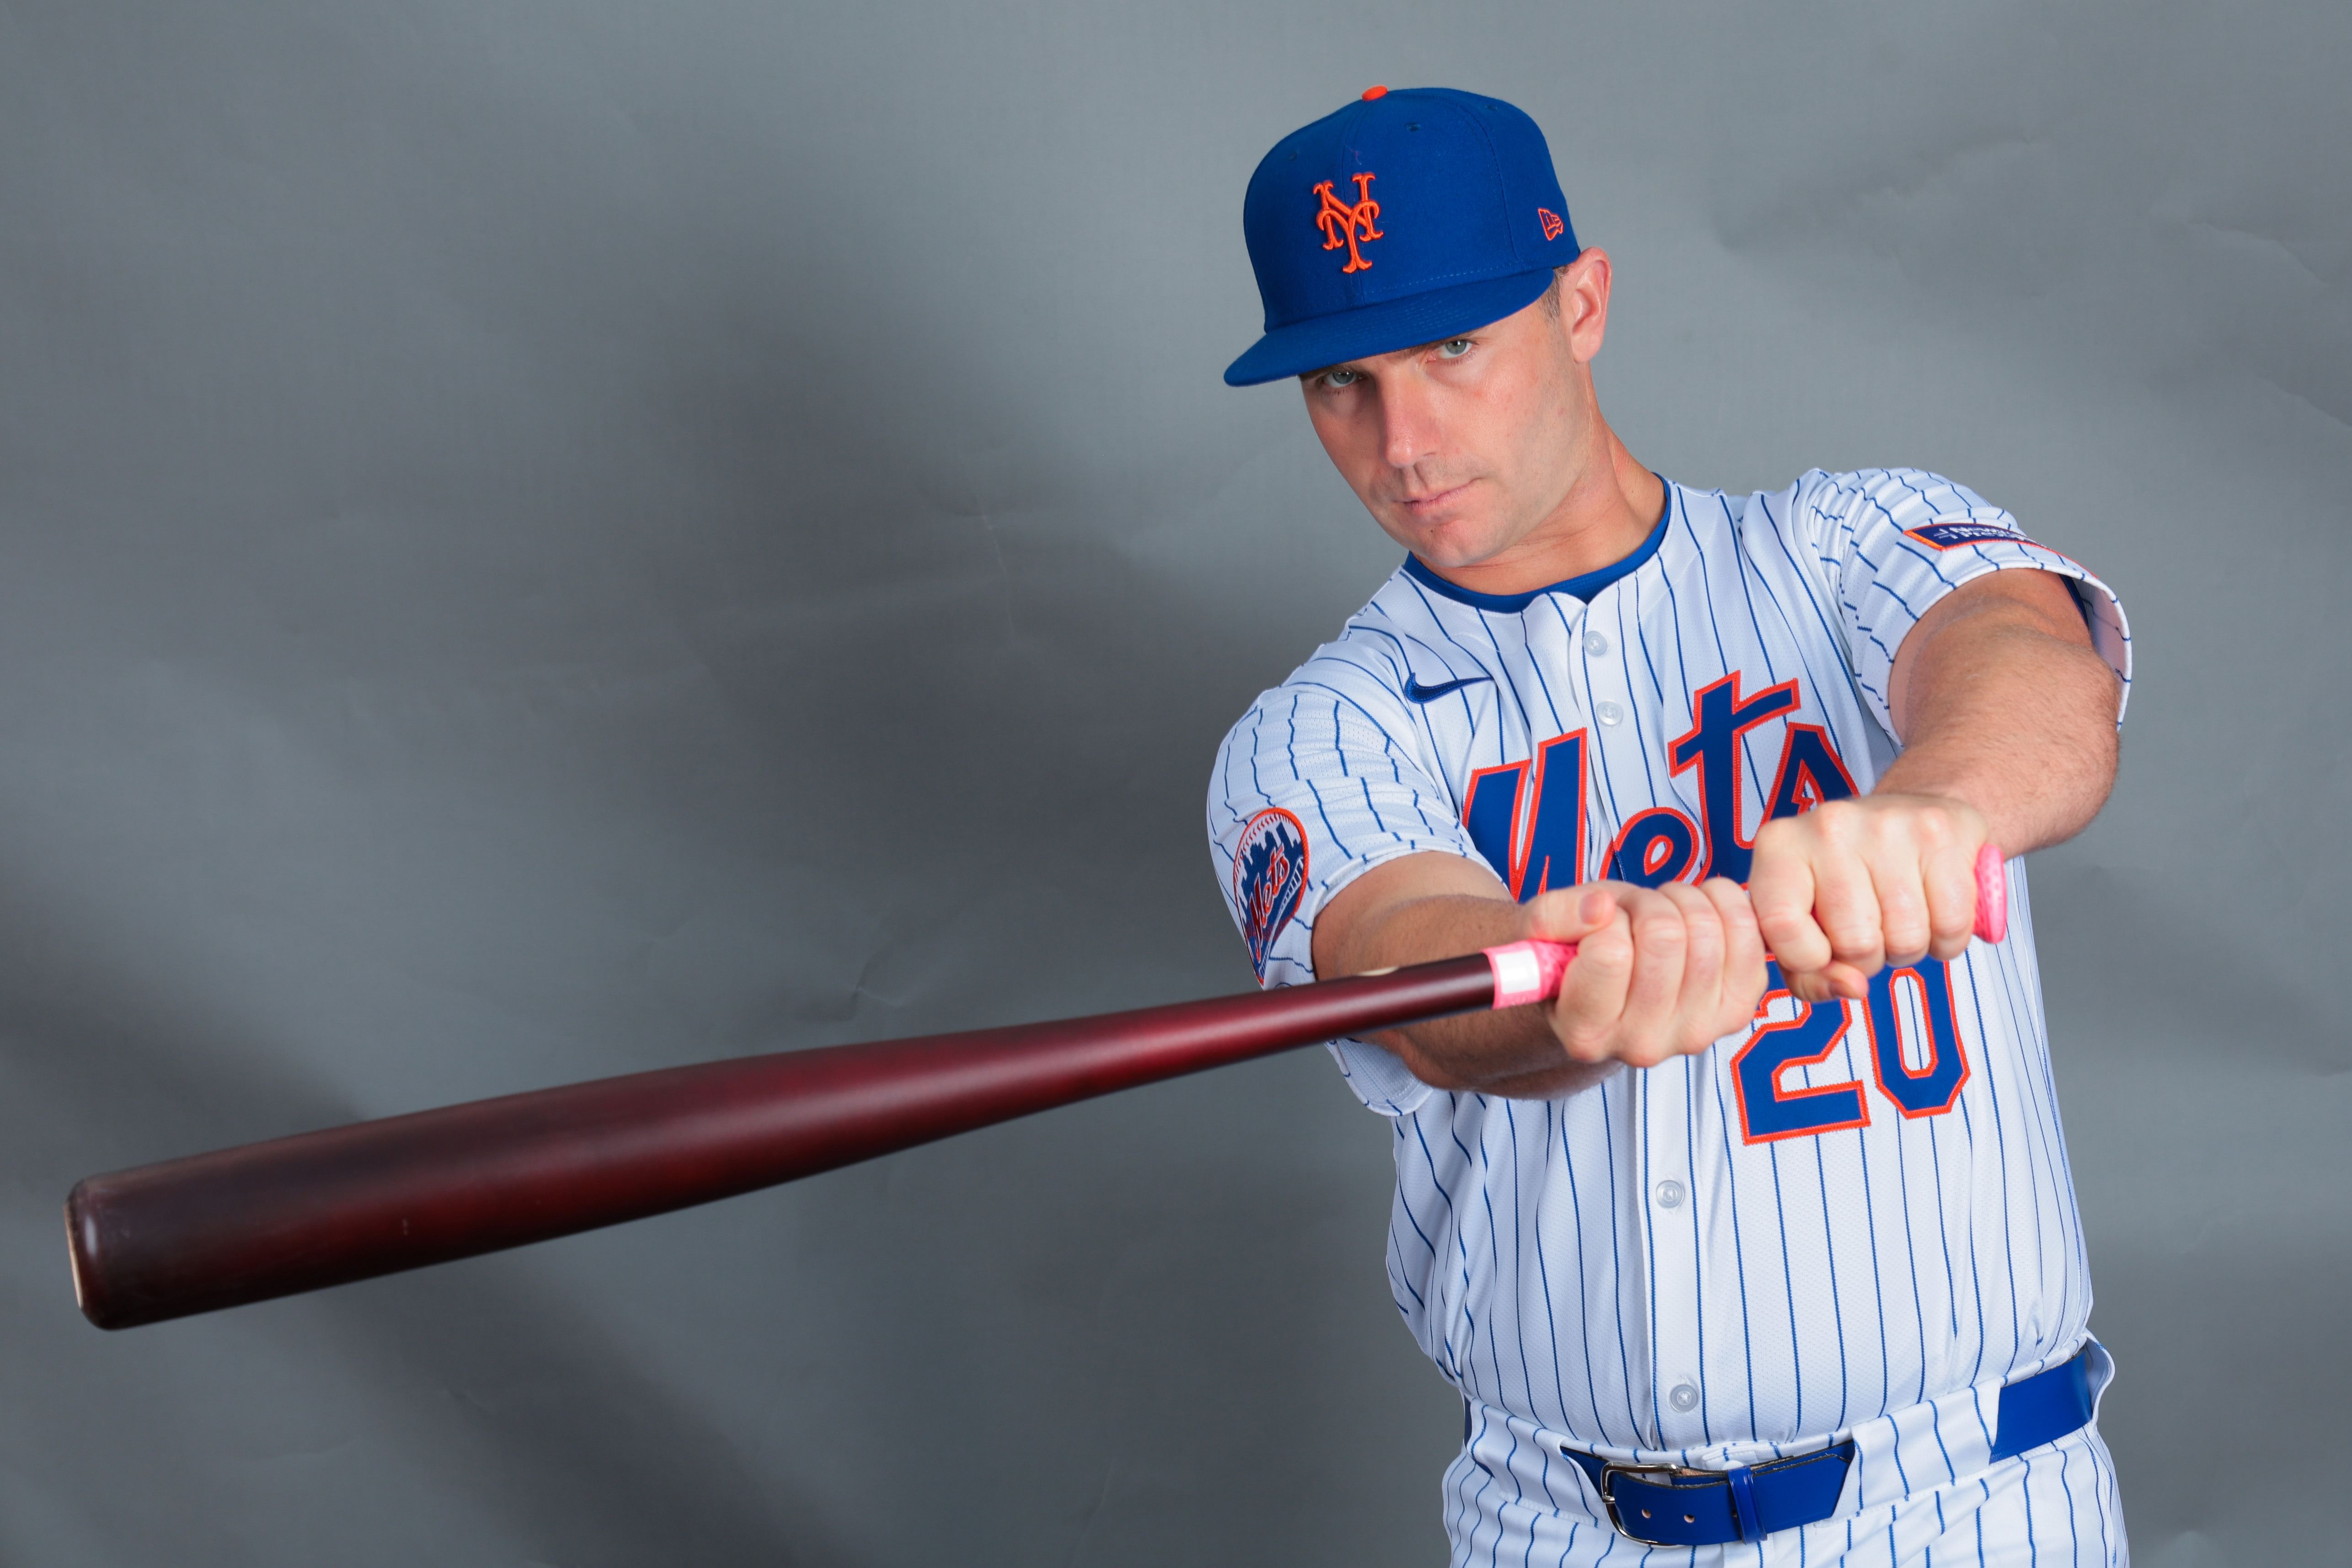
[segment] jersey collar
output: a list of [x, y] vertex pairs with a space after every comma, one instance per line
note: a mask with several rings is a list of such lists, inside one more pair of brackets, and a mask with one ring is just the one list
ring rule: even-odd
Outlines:
[[1645, 564], [1659, 551], [1674, 510], [1675, 486], [1661, 478], [1666, 498], [1658, 521], [1638, 549], [1613, 564], [1556, 584], [1516, 595], [1489, 595], [1465, 588], [1442, 577], [1414, 555], [1409, 554], [1403, 569], [1408, 576], [1436, 594], [1483, 611], [1518, 613], [1542, 595], [1559, 594], [1588, 603], [1601, 591]]

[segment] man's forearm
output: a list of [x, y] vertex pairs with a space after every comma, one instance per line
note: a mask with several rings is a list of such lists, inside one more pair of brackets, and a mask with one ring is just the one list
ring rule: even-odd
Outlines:
[[[1615, 1070], [1616, 1064], [1580, 1064], [1567, 1059], [1540, 1007], [1528, 1007], [1457, 1015], [1372, 1035], [1370, 1039], [1399, 1056], [1420, 1080], [1444, 1089], [1473, 1089], [1522, 1099], [1559, 1098], [1578, 1092]], [[1502, 899], [1456, 895], [1423, 898], [1388, 909], [1341, 953], [1334, 953], [1330, 976], [1436, 960], [1519, 940], [1519, 906]]]
[[1937, 796], [1963, 801], [1985, 817], [1993, 841], [2013, 855], [2061, 842], [2086, 826], [2112, 789], [2117, 761], [2117, 679], [2104, 659], [2078, 637], [2080, 619], [2055, 624], [2043, 607], [2004, 597], [1969, 605], [1935, 626], [1909, 665], [1896, 696], [1896, 719], [1907, 746], [1873, 792]]

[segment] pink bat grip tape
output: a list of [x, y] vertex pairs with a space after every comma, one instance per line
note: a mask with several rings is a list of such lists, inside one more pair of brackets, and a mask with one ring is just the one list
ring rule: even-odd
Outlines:
[[1988, 842], [1979, 849], [1974, 869], [1977, 893], [1973, 928], [1975, 936], [1990, 943], [2000, 943], [2006, 936], [2008, 911], [2005, 858], [1999, 847]]
[[[1552, 999], [1577, 950], [1575, 944], [1530, 940], [1483, 950], [1494, 975], [1496, 1010]], [[1989, 843], [1980, 847], [1975, 863], [1976, 898], [1973, 934], [1990, 944], [2005, 939], [2008, 915], [2005, 858], [1999, 847]]]
[[1494, 974], [1495, 998], [1492, 1005], [1498, 1010], [1555, 997], [1562, 978], [1577, 951], [1575, 944], [1530, 940], [1483, 950]]

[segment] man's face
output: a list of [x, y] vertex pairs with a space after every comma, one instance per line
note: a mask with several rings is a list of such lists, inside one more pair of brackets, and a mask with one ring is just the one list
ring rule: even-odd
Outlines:
[[1333, 366], [1301, 378], [1316, 433], [1336, 467], [1386, 533], [1433, 567], [1446, 569], [1490, 563], [1535, 540], [1602, 452], [1587, 362], [1599, 348], [1607, 300], [1608, 260], [1591, 250], [1554, 285], [1558, 310], [1540, 300], [1514, 315], [1455, 339]]

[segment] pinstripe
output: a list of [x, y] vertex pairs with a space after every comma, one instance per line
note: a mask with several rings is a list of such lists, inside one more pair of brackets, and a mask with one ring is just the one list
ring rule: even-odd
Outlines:
[[1319, 789], [1312, 780], [1301, 780], [1309, 798], [1314, 802], [1318, 817], [1322, 820], [1332, 843], [1345, 857], [1349, 852], [1349, 846], [1334, 826]]
[[2095, 1481], [2094, 1494], [2098, 1512], [2103, 1562], [2116, 1561], [2118, 1542], [2115, 1535], [2111, 1510], [2115, 1489], [2114, 1477], [2105, 1458], [2103, 1445], [2093, 1445], [2090, 1448]]
[[[1913, 1322], [1917, 1333], [1917, 1362], [1918, 1382], [1911, 1402], [1919, 1404], [1927, 1399], [1929, 1354], [1926, 1340], [1927, 1310], [1921, 1298], [1914, 1233], [1906, 1144], [1911, 1141], [1906, 1135], [1895, 1141], [1897, 1182], [1896, 1202], [1903, 1219], [1906, 1251], [1909, 1266]], [[1931, 1125], [1927, 1136], [1931, 1142], [1935, 1134]], [[1892, 1385], [1890, 1381], [1888, 1397], [1892, 1401]]]
[[1701, 1188], [1696, 1160], [1698, 1144], [1696, 1122], [1696, 1064], [1686, 1058], [1682, 1064], [1684, 1121], [1681, 1175], [1688, 1193], [1693, 1264], [1695, 1365], [1698, 1389], [1701, 1447], [1714, 1440], [1709, 1412], [1706, 1340], [1706, 1261], [1700, 1228], [1696, 1222]]
[[[1481, 1196], [1486, 1216], [1490, 1247], [1496, 1256], [1502, 1256], [1504, 1248], [1497, 1228], [1488, 1141], [1482, 1137], [1477, 1157], [1482, 1175]], [[1521, 1397], [1513, 1408], [1527, 1409], [1533, 1404], [1532, 1380], [1527, 1364], [1525, 1340], [1514, 1315], [1513, 1338], [1518, 1352], [1521, 1375]], [[1494, 1325], [1490, 1321], [1489, 1352], [1498, 1387], [1504, 1382], [1498, 1343], [1499, 1335], [1494, 1332]], [[1509, 1296], [1502, 1296], [1497, 1300], [1512, 1300]]]
[[[1946, 1207], [1947, 1191], [1942, 1165], [1941, 1141], [1946, 1132], [1941, 1123], [1931, 1129], [1927, 1142], [1934, 1172], [1932, 1193], [1936, 1205], [1938, 1221], [1937, 1233], [1945, 1270], [1951, 1334], [1957, 1340], [1960, 1332], [1958, 1288], [1951, 1257], [1951, 1221]], [[1964, 965], [1969, 963], [1969, 955], [1964, 954], [1962, 960]]]
[[[1986, 1353], [1990, 1340], [1984, 1308], [1985, 1291], [1978, 1247], [1975, 1206], [1971, 1202], [1964, 1213], [1971, 1296], [1976, 1310], [1975, 1360], [1967, 1382], [1973, 1386], [1984, 1380]], [[1976, 1168], [1978, 1150], [1973, 1114], [1965, 1098], [1958, 1109], [1969, 1149], [1969, 1167], [1972, 1171]], [[1994, 1436], [1989, 1427], [1983, 1432], [1989, 1446]]]
[[[1388, 1236], [1391, 1259], [1391, 1279], [1411, 1296], [1415, 1306], [1425, 1306], [1423, 1299], [1412, 1284], [1412, 1272], [1405, 1265], [1402, 1256], [1397, 1232], [1392, 1226]], [[1423, 1241], [1426, 1244], [1426, 1237], [1422, 1237]]]
[[[1656, 1226], [1641, 1226], [1640, 1244], [1645, 1248], [1648, 1265], [1646, 1271], [1648, 1318], [1644, 1338], [1651, 1348], [1647, 1362], [1653, 1429], [1663, 1432], [1666, 1424], [1657, 1401], [1666, 1371], [1656, 1359], [1661, 1337], [1659, 1330], [1657, 1243]], [[1643, 1146], [1641, 1176], [1629, 1181], [1642, 1204], [1646, 1205], [1648, 1198], [1647, 1184], [1655, 1169], [1647, 1149], [1649, 1139], [1649, 1117], [1642, 1117], [1639, 1139]], [[1645, 1074], [1638, 1092], [1646, 1091], [1650, 1081]], [[1662, 1437], [1658, 1446], [1665, 1446]]]
[[1731, 1215], [1730, 1230], [1737, 1293], [1739, 1307], [1745, 1373], [1748, 1430], [1751, 1433], [1760, 1430], [1757, 1421], [1753, 1338], [1748, 1319], [1750, 1294], [1745, 1265], [1745, 1251], [1738, 1197], [1738, 1182], [1729, 1175], [1733, 1162], [1730, 1142], [1731, 1118], [1721, 1104], [1724, 1091], [1722, 1074], [1713, 1075], [1712, 1083], [1717, 1100], [1717, 1120], [1722, 1131], [1725, 1151], [1725, 1190]]
[[[1605, 818], [1607, 824], [1622, 823], [1629, 814], [1623, 810], [1617, 793], [1612, 770], [1610, 763], [1611, 748], [1599, 742], [1597, 738], [1591, 751], [1591, 765], [1605, 799]], [[1591, 654], [1579, 643], [1580, 672], [1589, 689], [1591, 686]], [[1614, 836], [1612, 827], [1599, 826], [1595, 842], [1605, 846]], [[1619, 639], [1616, 646], [1622, 650], [1625, 644], [1623, 637], [1622, 603], [1620, 599]]]
[[[1558, 1320], [1551, 1307], [1553, 1293], [1549, 1267], [1544, 1247], [1540, 1215], [1531, 1226], [1521, 1216], [1520, 1205], [1530, 1197], [1526, 1173], [1517, 1169], [1521, 1157], [1517, 1116], [1509, 1100], [1503, 1102], [1507, 1125], [1511, 1129], [1515, 1172], [1513, 1193], [1515, 1231], [1528, 1234], [1536, 1258], [1539, 1284], [1546, 1309], [1545, 1317], [1553, 1374], [1554, 1407], [1545, 1416], [1554, 1426], [1565, 1426], [1567, 1403], [1559, 1359]], [[1544, 1106], [1545, 1133], [1539, 1146], [1548, 1155], [1554, 1107], [1547, 1101]]]
[[[1618, 1187], [1622, 1167], [1615, 1148], [1616, 1141], [1611, 1121], [1604, 1113], [1601, 1122], [1604, 1136], [1605, 1173], [1608, 1178], [1609, 1204], [1606, 1211], [1610, 1220], [1612, 1258], [1622, 1259], [1623, 1241], [1618, 1233]], [[1631, 1367], [1633, 1359], [1626, 1343], [1624, 1317], [1622, 1312], [1616, 1315], [1617, 1342], [1630, 1426], [1622, 1439], [1622, 1446], [1640, 1447], [1664, 1445], [1643, 1444], [1644, 1432], [1634, 1402]], [[1622, 1075], [1613, 1083], [1604, 1083], [1600, 1089], [1605, 1113], [1608, 1091], [1625, 1080]], [[1656, 1417], [1654, 1386], [1652, 1394], [1653, 1416]], [[1612, 1275], [1612, 1290], [1619, 1281]], [[1639, 1084], [1631, 1092], [1639, 1095]]]
[[[1888, 1338], [1883, 1276], [1879, 1259], [1875, 1211], [1879, 1189], [1869, 1179], [1868, 1140], [1858, 1131], [1853, 1141], [1863, 1174], [1863, 1193], [1866, 1207], [1862, 1228], [1868, 1241], [1873, 1290], [1873, 1302], [1876, 1310], [1881, 1381], [1878, 1409], [1883, 1412], [1892, 1405], [1892, 1359]], [[1898, 1450], [1895, 1461], [1900, 1472], [1901, 1461]], [[1924, 1365], [1921, 1381], [1925, 1383]]]
[[[1958, 1468], [1942, 1435], [1940, 1411], [1930, 1405], [1930, 1426], [1938, 1453], [1945, 1466], [1948, 1482], [1957, 1481], [1959, 1478]], [[1943, 1518], [1939, 1494], [1937, 1505], [1937, 1516], [1940, 1532]]]
[[[2040, 1188], [2045, 1172], [2064, 1170], [2063, 1163], [2051, 1164], [2056, 1154], [2044, 1116], [2045, 1110], [2054, 1110], [2054, 1091], [2025, 1095], [2027, 1114], [2022, 1117], [2024, 1137], [2042, 1145], [2038, 1154], [2027, 1163], [2035, 1228], [2037, 1270], [2046, 1276], [2050, 1270], [2042, 1228], [2044, 1207]], [[2004, 1000], [2014, 1011], [2019, 977], [2011, 964], [2001, 961], [2011, 984], [2003, 987]], [[2036, 1058], [2029, 1053], [2020, 1063], [2021, 1077], [2027, 1080], [2021, 1088], [2034, 1089], [2032, 1064]], [[2074, 1283], [2069, 1271], [2060, 1270], [2060, 1313], [2063, 1317], [2068, 1305], [2065, 1292]], [[2058, 1215], [2061, 1231], [2072, 1254], [2074, 1228], [2064, 1213]], [[2019, 1027], [2019, 1021], [2012, 1016], [2011, 1028]]]
[[[1530, 661], [1529, 667], [1543, 695], [1554, 731], [1562, 732], [1569, 727], [1560, 715], [1557, 700], [1553, 698], [1549, 681], [1544, 675], [1539, 663]], [[1494, 630], [1491, 616], [1482, 614], [1480, 618], [1491, 640], [1495, 640], [1498, 663], [1507, 663], [1507, 658]], [[1526, 629], [1523, 611], [1518, 627], [1523, 642]], [[1517, 691], [1514, 686], [1515, 699]]]
[[[1584, 1212], [1575, 1168], [1575, 1158], [1568, 1139], [1565, 1115], [1561, 1118], [1561, 1147], [1560, 1170], [1568, 1184], [1570, 1213], [1574, 1216], [1580, 1280], [1592, 1278], [1588, 1261], [1584, 1232]], [[1594, 1375], [1589, 1326], [1580, 1345], [1581, 1358], [1586, 1373], [1588, 1395], [1593, 1415], [1591, 1430], [1599, 1441], [1607, 1429], [1600, 1409], [1600, 1396]], [[1576, 1430], [1562, 1409], [1562, 1427]], [[1584, 1314], [1579, 1311], [1580, 1327], [1585, 1326]]]
[[1838, 1371], [1838, 1402], [1836, 1416], [1829, 1423], [1832, 1430], [1844, 1428], [1851, 1407], [1851, 1384], [1843, 1291], [1839, 1283], [1836, 1258], [1835, 1221], [1827, 1179], [1825, 1149], [1828, 1140], [1827, 1134], [1809, 1140], [1813, 1155], [1822, 1204], [1823, 1228], [1822, 1255], [1830, 1284], [1825, 1297], [1832, 1310], [1836, 1331], [1831, 1342], [1836, 1352]]
[[[1703, 569], [1698, 575], [1706, 605], [1705, 624], [1712, 630], [1721, 668], [1727, 674], [1738, 668], [1726, 648], [1709, 572]], [[1777, 685], [1780, 679], [1769, 643], [1763, 636], [1761, 626], [1754, 617], [1750, 605], [1750, 617], [1756, 634], [1751, 645], [1765, 671], [1763, 686]], [[1748, 766], [1748, 774], [1760, 790], [1770, 788], [1770, 771], [1759, 769], [1754, 750], [1756, 731], [1752, 730], [1740, 736], [1739, 746]], [[1692, 534], [1693, 548], [1705, 568], [1710, 558], [1698, 542], [1686, 508], [1683, 510], [1685, 530]], [[1734, 790], [1735, 817], [1744, 814], [1744, 790]], [[1741, 822], [1734, 820], [1733, 837], [1745, 842]], [[1727, 528], [1724, 531], [1728, 539], [1737, 540], [1736, 529]]]
[[2038, 1564], [2040, 1560], [2039, 1542], [2035, 1536], [2033, 1518], [2033, 1456], [2030, 1453], [2020, 1457], [2024, 1467], [2025, 1474], [2020, 1488], [2022, 1496], [2030, 1565]]
[[1494, 628], [1494, 614], [1480, 609], [1474, 614], [1477, 628], [1486, 635], [1496, 654], [1495, 670], [1496, 677], [1519, 711], [1523, 722], [1527, 720], [1530, 711], [1517, 681], [1511, 672], [1508, 660]]
[[[2004, 1215], [2014, 1215], [2013, 1200], [2009, 1195], [2009, 1173], [2011, 1168], [2006, 1122], [1997, 1079], [1989, 1071], [1987, 1101], [1992, 1116]], [[2021, 1347], [2022, 1332], [2017, 1292], [2018, 1277], [2013, 1228], [2006, 1224], [2002, 1228], [2004, 1255], [2011, 1288], [2007, 1293], [2011, 1307], [2011, 1356], [2015, 1357]], [[1984, 1038], [1981, 997], [1977, 1004], [1980, 1038]], [[2038, 1230], [2038, 1205], [2034, 1205], [2036, 1222]]]
[[[1803, 1336], [1800, 1322], [1793, 1262], [1790, 1256], [1786, 1194], [1780, 1173], [1781, 1144], [1776, 1142], [1766, 1146], [1772, 1174], [1776, 1224], [1773, 1229], [1780, 1246], [1782, 1266], [1782, 1279], [1790, 1326], [1793, 1398], [1791, 1418], [1778, 1435], [1795, 1436], [1815, 1430], [1804, 1418], [1805, 1380], [1802, 1370]], [[1759, 1436], [1774, 1429], [1771, 1426], [1759, 1426]]]
[[[1769, 651], [1776, 642], [1796, 649], [1812, 704], [1821, 705], [1837, 687], [1823, 677], [1813, 660], [1818, 650], [1798, 637], [1780, 596], [1771, 595], [1760, 563], [1748, 549], [1747, 531], [1730, 513], [1727, 499], [1724, 503], [1727, 540], [1735, 554], [1738, 577], [1757, 647], [1767, 651], [1769, 683], [1777, 683], [1779, 678], [1769, 666]], [[1765, 587], [1781, 629], [1778, 638], [1766, 634], [1751, 584]]]

